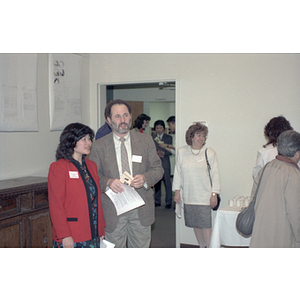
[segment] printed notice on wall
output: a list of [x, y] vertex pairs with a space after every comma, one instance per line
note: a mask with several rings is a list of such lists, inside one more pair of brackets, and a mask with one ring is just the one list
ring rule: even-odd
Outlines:
[[0, 131], [38, 131], [37, 95], [37, 68], [38, 54], [0, 54]]
[[81, 92], [81, 72], [82, 58], [80, 55], [72, 54], [49, 54], [49, 81], [50, 117], [50, 131], [63, 130], [66, 125], [73, 122], [81, 122], [82, 109]]

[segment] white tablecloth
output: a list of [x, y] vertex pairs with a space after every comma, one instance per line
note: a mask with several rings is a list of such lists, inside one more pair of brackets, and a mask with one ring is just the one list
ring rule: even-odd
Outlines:
[[213, 248], [218, 248], [222, 245], [227, 246], [232, 246], [239, 247], [244, 246], [249, 246], [251, 238], [245, 238], [238, 233], [236, 229], [236, 224], [235, 226], [237, 216], [242, 208], [238, 206], [227, 206], [218, 210], [215, 219], [212, 232], [210, 247]]

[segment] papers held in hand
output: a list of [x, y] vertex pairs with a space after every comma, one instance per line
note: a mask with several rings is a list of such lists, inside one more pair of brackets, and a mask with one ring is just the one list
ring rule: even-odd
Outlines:
[[116, 193], [109, 189], [106, 192], [107, 195], [113, 203], [115, 207], [118, 216], [119, 215], [120, 215], [131, 210], [132, 210], [145, 204], [144, 200], [141, 197], [134, 188], [130, 186], [126, 183], [122, 183], [122, 187], [124, 188], [124, 191], [120, 193]]
[[115, 246], [116, 245], [104, 239], [102, 240], [100, 237], [100, 248], [114, 248]]
[[165, 143], [164, 142], [160, 140], [158, 136], [154, 138], [154, 142], [155, 141], [159, 144]]

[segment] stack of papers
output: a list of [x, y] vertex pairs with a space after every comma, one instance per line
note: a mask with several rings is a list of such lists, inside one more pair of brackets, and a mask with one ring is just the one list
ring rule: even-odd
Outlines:
[[117, 213], [117, 215], [120, 215], [143, 205], [145, 205], [145, 203], [141, 196], [140, 196], [134, 188], [123, 183], [122, 186], [124, 188], [124, 192], [118, 193], [113, 192], [110, 188], [106, 193], [107, 195], [113, 203], [116, 209]]
[[115, 246], [116, 245], [112, 243], [104, 239], [102, 239], [104, 240], [100, 239], [100, 248], [114, 248]]

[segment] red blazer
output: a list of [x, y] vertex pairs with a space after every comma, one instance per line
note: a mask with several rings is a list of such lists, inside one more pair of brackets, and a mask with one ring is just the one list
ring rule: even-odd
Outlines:
[[[82, 242], [92, 239], [86, 190], [83, 181], [75, 165], [68, 160], [64, 159], [60, 159], [50, 165], [48, 177], [48, 185], [49, 207], [50, 215], [53, 226], [53, 239], [61, 244], [63, 238], [71, 236], [75, 242]], [[99, 236], [103, 236], [105, 224], [101, 202], [101, 193], [99, 179], [97, 172], [97, 168], [96, 164], [88, 159], [85, 159], [86, 165], [98, 188], [98, 230]]]

